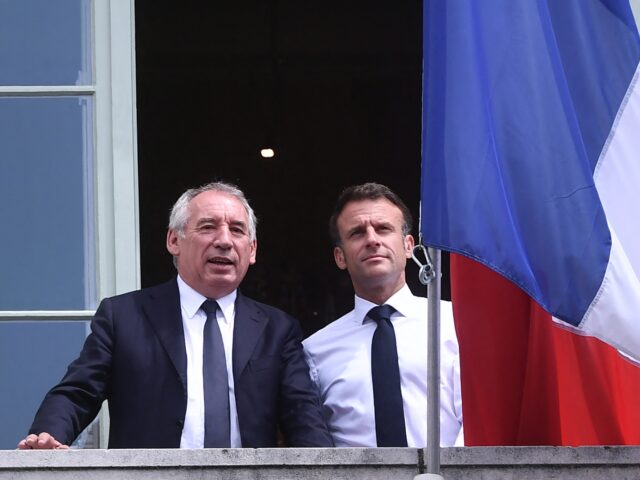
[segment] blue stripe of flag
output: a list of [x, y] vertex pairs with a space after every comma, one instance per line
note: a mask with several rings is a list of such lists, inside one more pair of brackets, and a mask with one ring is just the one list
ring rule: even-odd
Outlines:
[[609, 258], [611, 239], [607, 222], [593, 179], [593, 171], [612, 124], [640, 58], [640, 41], [627, 0], [424, 0], [423, 166], [422, 171], [423, 237], [426, 244], [477, 259], [516, 283], [554, 316], [577, 326], [599, 289]]

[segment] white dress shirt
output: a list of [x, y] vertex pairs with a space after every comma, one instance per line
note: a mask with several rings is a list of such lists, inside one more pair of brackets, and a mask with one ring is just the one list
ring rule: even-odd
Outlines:
[[[303, 342], [305, 354], [313, 381], [318, 387], [323, 405], [323, 410], [336, 446], [355, 447], [376, 447], [376, 435], [371, 372], [371, 340], [377, 324], [366, 316], [367, 312], [376, 305], [355, 295], [355, 309], [322, 329]], [[408, 447], [426, 447], [427, 406], [427, 299], [414, 296], [406, 285], [385, 303], [394, 307], [396, 311], [391, 318], [396, 337]], [[441, 446], [463, 445], [463, 437], [458, 348], [450, 302], [441, 302], [441, 317], [440, 440]]]
[[[204, 448], [204, 398], [203, 375], [203, 332], [206, 319], [206, 313], [199, 309], [206, 298], [188, 285], [178, 275], [178, 284], [187, 358], [187, 406], [185, 420], [181, 437], [180, 448]], [[238, 292], [234, 291], [228, 295], [216, 300], [219, 306], [216, 316], [224, 344], [229, 387], [230, 425], [230, 447], [235, 448], [242, 447], [241, 443], [235, 398], [234, 381], [232, 366], [232, 355], [233, 333], [235, 314], [235, 300]]]

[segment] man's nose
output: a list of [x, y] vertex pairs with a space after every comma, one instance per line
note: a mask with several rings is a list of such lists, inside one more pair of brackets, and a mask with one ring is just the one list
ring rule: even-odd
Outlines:
[[379, 238], [377, 233], [373, 227], [368, 227], [366, 230], [366, 237], [367, 244], [372, 245], [376, 245], [380, 243]]
[[223, 224], [217, 231], [213, 242], [215, 247], [222, 248], [228, 248], [232, 245], [231, 238], [231, 233], [228, 227]]

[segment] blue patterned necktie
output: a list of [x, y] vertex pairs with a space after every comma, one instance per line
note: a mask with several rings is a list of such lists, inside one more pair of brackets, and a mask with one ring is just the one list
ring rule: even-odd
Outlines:
[[228, 378], [224, 346], [216, 315], [218, 304], [212, 300], [206, 300], [200, 308], [206, 313], [207, 317], [204, 329], [203, 342], [203, 378], [205, 413], [205, 431], [204, 448], [217, 448], [230, 447], [230, 423]]
[[394, 329], [391, 323], [390, 318], [395, 309], [388, 305], [373, 307], [366, 316], [377, 322], [377, 327], [372, 339], [371, 356], [371, 365], [375, 415], [377, 447], [407, 447], [407, 441], [401, 388], [396, 339]]

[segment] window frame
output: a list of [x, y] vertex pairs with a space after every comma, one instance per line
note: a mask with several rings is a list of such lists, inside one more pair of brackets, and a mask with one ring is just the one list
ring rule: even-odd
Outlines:
[[[27, 86], [23, 85], [0, 86], [0, 98], [13, 97], [46, 97], [83, 96], [92, 98], [94, 103], [92, 145], [87, 144], [94, 162], [87, 179], [93, 182], [94, 197], [89, 200], [87, 218], [93, 222], [95, 237], [89, 239], [95, 250], [95, 258], [86, 279], [94, 284], [96, 300], [140, 288], [140, 263], [138, 194], [135, 58], [135, 29], [134, 0], [92, 0], [87, 4], [90, 11], [84, 18], [89, 17], [91, 62], [93, 83], [86, 85]], [[90, 321], [95, 310], [1, 310], [0, 321]], [[108, 426], [108, 418], [103, 407], [100, 424], [99, 447], [106, 447]]]

